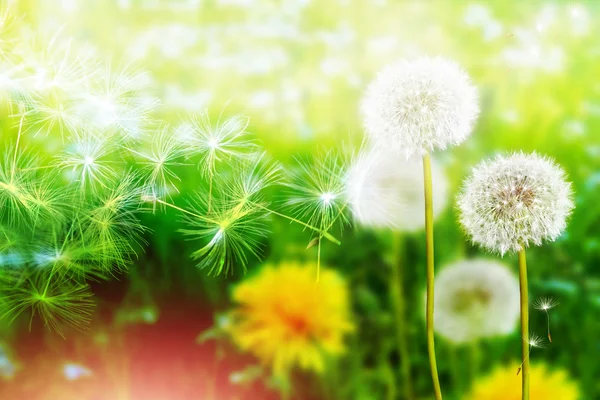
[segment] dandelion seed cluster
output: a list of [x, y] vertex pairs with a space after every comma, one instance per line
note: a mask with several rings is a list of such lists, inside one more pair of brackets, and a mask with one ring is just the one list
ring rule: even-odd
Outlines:
[[445, 267], [439, 272], [435, 280], [436, 289], [434, 303], [435, 309], [434, 320], [436, 332], [443, 336], [449, 341], [455, 343], [465, 343], [488, 337], [509, 334], [515, 329], [520, 310], [519, 304], [519, 282], [507, 266], [494, 261], [482, 259], [460, 261]]
[[441, 58], [422, 57], [414, 60], [403, 60], [384, 68], [370, 85], [362, 101], [361, 108], [365, 129], [372, 141], [386, 148], [392, 147], [408, 156], [423, 155], [435, 149], [443, 150], [452, 145], [459, 145], [470, 135], [479, 112], [477, 91], [467, 74], [455, 62]]
[[[145, 243], [144, 236], [149, 233], [138, 218], [151, 204], [153, 212], [171, 207], [181, 212], [186, 235], [203, 243], [190, 256], [214, 273], [229, 271], [237, 264], [245, 269], [249, 255], [259, 255], [260, 240], [266, 235], [265, 219], [269, 212], [261, 191], [279, 180], [279, 167], [260, 151], [246, 132], [247, 118], [238, 115], [211, 122], [207, 111], [198, 116], [192, 116], [178, 128], [172, 128], [154, 116], [158, 102], [147, 89], [151, 80], [145, 72], [129, 66], [115, 68], [99, 60], [87, 49], [78, 46], [72, 39], [56, 34], [47, 40], [22, 24], [13, 29], [0, 54], [0, 63], [5, 67], [0, 74], [3, 119], [2, 134], [6, 144], [0, 163], [0, 271], [6, 281], [0, 297], [4, 306], [0, 316], [11, 320], [26, 312], [40, 315], [46, 326], [63, 334], [65, 324], [82, 328], [89, 319], [91, 299], [87, 279], [106, 279], [126, 270]], [[181, 182], [179, 168], [195, 165], [201, 168], [202, 176], [210, 181], [210, 190], [187, 193], [189, 210], [172, 204], [172, 197], [178, 194]], [[8, 21], [21, 21], [6, 18], [8, 11], [2, 10], [3, 33]], [[9, 267], [14, 273], [4, 273]]]
[[[425, 226], [422, 214], [425, 207], [423, 194], [424, 186], [421, 161], [417, 159], [399, 160], [395, 152], [378, 149], [368, 149], [361, 152], [352, 163], [345, 177], [346, 181], [346, 195], [356, 221], [361, 225], [376, 228], [391, 228], [398, 231], [413, 232], [421, 229]], [[435, 219], [446, 209], [448, 202], [448, 185], [443, 169], [435, 160], [432, 164], [432, 175], [435, 182], [433, 189], [434, 205], [432, 210]]]
[[[267, 189], [284, 181], [282, 168], [260, 148], [247, 131], [248, 118], [242, 115], [225, 116], [223, 108], [217, 120], [210, 119], [208, 110], [188, 117], [175, 128], [156, 118], [159, 103], [148, 88], [153, 79], [144, 71], [129, 65], [114, 66], [98, 59], [93, 51], [58, 33], [46, 38], [17, 18], [9, 18], [9, 9], [2, 8], [0, 31], [4, 33], [0, 58], [0, 111], [4, 114], [2, 132], [6, 144], [0, 161], [0, 275], [7, 281], [0, 300], [5, 305], [0, 316], [13, 320], [25, 311], [41, 314], [47, 327], [64, 334], [63, 324], [81, 328], [88, 319], [87, 301], [81, 302], [88, 279], [107, 279], [126, 270], [144, 246], [149, 230], [141, 224], [140, 215], [143, 211], [179, 213], [183, 226], [179, 231], [193, 243], [192, 259], [212, 274], [231, 273], [235, 267], [245, 271], [250, 256], [260, 256], [261, 245], [268, 233], [267, 219], [272, 214], [289, 219], [334, 242], [339, 243], [328, 231], [332, 222], [343, 218], [339, 186], [318, 195], [318, 200], [297, 185], [302, 192], [297, 219], [272, 210], [265, 194]], [[325, 176], [333, 176], [329, 163], [318, 163], [310, 170], [320, 177], [313, 182], [318, 188]], [[200, 170], [192, 175], [201, 178], [196, 190], [189, 190], [190, 182], [183, 182], [181, 172], [184, 168]], [[296, 175], [284, 177], [289, 187], [293, 187]], [[69, 289], [62, 295], [55, 288], [60, 284]], [[184, 199], [185, 207], [177, 204], [179, 195]], [[9, 268], [18, 273], [2, 275]], [[16, 285], [17, 282], [32, 282], [28, 285]]]
[[463, 190], [458, 199], [461, 223], [473, 241], [490, 251], [499, 253], [516, 252], [532, 245], [541, 245], [544, 240], [556, 240], [565, 228], [567, 219], [574, 207], [571, 186], [566, 180], [564, 171], [550, 159], [536, 154], [515, 153], [507, 156], [500, 155], [490, 161], [485, 161], [475, 168], [470, 176], [465, 182]]

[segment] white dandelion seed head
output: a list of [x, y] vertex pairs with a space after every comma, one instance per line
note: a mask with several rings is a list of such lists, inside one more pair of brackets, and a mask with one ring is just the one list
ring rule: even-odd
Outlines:
[[571, 186], [565, 179], [565, 172], [550, 159], [536, 154], [515, 153], [507, 156], [498, 156], [492, 160], [483, 162], [473, 170], [472, 174], [465, 182], [463, 190], [458, 199], [458, 205], [460, 212], [460, 221], [472, 241], [493, 252], [502, 254], [520, 251], [523, 246], [528, 247], [532, 244], [539, 246], [543, 240], [555, 241], [566, 227], [566, 220], [574, 208]]
[[382, 70], [368, 88], [361, 104], [361, 109], [366, 131], [373, 141], [387, 148], [391, 147], [410, 156], [414, 154], [423, 155], [435, 149], [442, 150], [452, 145], [458, 145], [470, 135], [479, 112], [477, 89], [473, 86], [467, 73], [455, 62], [438, 57], [434, 58], [422, 57], [411, 61], [404, 60], [388, 66]]
[[[346, 194], [352, 212], [358, 223], [372, 228], [392, 228], [396, 230], [411, 232], [418, 231], [424, 227], [423, 212], [425, 208], [424, 199], [423, 167], [420, 159], [412, 158], [408, 160], [399, 159], [394, 152], [377, 149], [369, 149], [360, 153], [349, 168], [346, 177]], [[434, 204], [433, 213], [435, 219], [446, 209], [448, 202], [448, 183], [442, 167], [432, 159], [432, 171]]]
[[496, 261], [481, 259], [459, 261], [443, 268], [435, 279], [436, 290], [434, 304], [435, 310], [434, 317], [435, 331], [449, 341], [457, 344], [471, 342], [478, 339], [501, 335], [507, 335], [514, 331], [520, 312], [520, 300], [519, 282], [507, 266]]

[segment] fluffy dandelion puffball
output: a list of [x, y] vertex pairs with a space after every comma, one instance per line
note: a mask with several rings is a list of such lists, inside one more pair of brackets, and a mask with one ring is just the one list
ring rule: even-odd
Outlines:
[[464, 343], [487, 337], [510, 334], [515, 328], [519, 315], [519, 282], [509, 269], [504, 265], [494, 261], [481, 259], [459, 261], [442, 269], [435, 279], [436, 290], [434, 308], [435, 306], [434, 322], [437, 333], [454, 343]]
[[[350, 167], [346, 176], [346, 193], [352, 212], [358, 223], [372, 228], [391, 228], [396, 230], [410, 232], [419, 230], [424, 227], [423, 211], [425, 207], [424, 196], [424, 186], [421, 160], [413, 158], [406, 161], [400, 160], [394, 152], [377, 149], [370, 149], [359, 154]], [[446, 208], [448, 203], [448, 185], [446, 176], [442, 168], [437, 162], [433, 161], [432, 166], [434, 204], [433, 209], [434, 218], [438, 217]]]
[[[490, 375], [476, 381], [468, 395], [462, 398], [464, 400], [520, 400], [522, 397], [521, 380], [521, 376], [516, 374], [519, 366], [515, 363], [509, 365], [496, 368]], [[544, 365], [534, 365], [531, 366], [530, 378], [530, 396], [531, 400], [544, 399], [579, 400], [580, 396], [576, 383], [572, 381], [564, 370], [558, 370], [552, 371]]]
[[376, 142], [388, 148], [393, 147], [409, 156], [413, 154], [423, 155], [435, 149], [444, 149], [452, 145], [458, 145], [470, 135], [479, 112], [477, 91], [466, 72], [455, 62], [441, 58], [422, 57], [414, 60], [403, 60], [384, 68], [368, 88], [361, 105], [361, 109], [367, 134]]
[[484, 162], [477, 166], [466, 181], [462, 192], [459, 196], [458, 203], [461, 223], [472, 240], [488, 250], [502, 254], [522, 250], [522, 246], [541, 245], [543, 240], [555, 241], [566, 227], [566, 221], [574, 207], [570, 182], [566, 181], [564, 171], [550, 159], [536, 154], [515, 153], [507, 156], [497, 156], [494, 160]]
[[274, 375], [281, 375], [296, 367], [323, 373], [326, 357], [338, 355], [344, 351], [343, 337], [354, 329], [350, 317], [350, 299], [346, 282], [333, 270], [321, 269], [320, 281], [315, 285], [315, 275], [316, 265], [308, 264], [285, 263], [278, 266], [266, 266], [256, 275], [245, 280], [234, 289], [233, 299], [238, 305], [232, 312], [232, 321], [229, 329], [234, 342], [244, 351], [252, 353], [266, 365], [272, 367]]

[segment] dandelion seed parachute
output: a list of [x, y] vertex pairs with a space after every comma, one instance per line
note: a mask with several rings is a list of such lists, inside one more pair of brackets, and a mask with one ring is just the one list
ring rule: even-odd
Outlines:
[[3, 292], [3, 299], [6, 305], [0, 315], [0, 319], [8, 318], [9, 321], [13, 321], [24, 312], [30, 310], [32, 319], [36, 314], [40, 316], [45, 326], [63, 336], [65, 327], [70, 326], [80, 330], [85, 329], [90, 320], [94, 304], [92, 300], [92, 293], [87, 285], [64, 279], [55, 279], [46, 271], [27, 271], [24, 276], [16, 278], [11, 288]]
[[190, 155], [196, 154], [200, 156], [199, 166], [203, 174], [208, 177], [213, 176], [219, 162], [243, 160], [254, 153], [256, 146], [246, 130], [250, 119], [241, 115], [237, 115], [221, 120], [222, 116], [215, 122], [211, 120], [207, 109], [202, 114], [193, 118], [190, 124], [182, 126], [178, 131], [179, 137]]
[[62, 154], [57, 157], [57, 167], [66, 172], [73, 183], [77, 184], [82, 192], [89, 191], [95, 191], [102, 187], [106, 187], [107, 183], [111, 180], [115, 179], [118, 175], [114, 168], [114, 164], [110, 157], [112, 152], [116, 149], [114, 145], [110, 140], [97, 137], [90, 133], [77, 137]]
[[[424, 186], [421, 161], [419, 159], [399, 160], [396, 154], [392, 151], [375, 148], [362, 151], [352, 163], [346, 175], [346, 195], [353, 214], [359, 224], [375, 228], [390, 228], [400, 231], [413, 232], [421, 229], [425, 226], [422, 214], [425, 207], [423, 194]], [[443, 169], [435, 160], [432, 164], [434, 207], [432, 211], [435, 219], [446, 209], [448, 202], [448, 184]]]
[[297, 218], [305, 221], [309, 224], [324, 230], [329, 230], [335, 221], [339, 220], [344, 223], [348, 220], [344, 212], [347, 204], [345, 193], [345, 167], [342, 157], [334, 151], [329, 151], [315, 157], [311, 160], [298, 160], [298, 167], [288, 171], [288, 180], [284, 183], [289, 189], [286, 204]]
[[134, 148], [127, 149], [141, 160], [137, 163], [141, 166], [140, 173], [144, 178], [143, 185], [145, 189], [145, 195], [155, 199], [159, 199], [169, 195], [171, 191], [179, 192], [175, 184], [180, 180], [173, 168], [184, 164], [181, 160], [185, 153], [184, 145], [178, 140], [174, 130], [167, 126], [163, 126], [152, 135], [148, 135], [142, 143], [142, 150], [138, 150], [139, 144]]
[[515, 153], [507, 156], [500, 155], [490, 161], [485, 161], [475, 168], [470, 176], [466, 179], [462, 192], [458, 198], [458, 206], [460, 213], [460, 222], [473, 242], [478, 244], [488, 250], [502, 255], [508, 252], [516, 252], [533, 245], [541, 245], [544, 240], [555, 241], [566, 227], [566, 222], [574, 207], [571, 186], [566, 180], [564, 171], [549, 158], [534, 154]]
[[191, 239], [209, 240], [206, 244], [192, 253], [192, 258], [198, 261], [198, 268], [209, 268], [209, 274], [217, 275], [232, 272], [234, 266], [239, 265], [245, 270], [248, 262], [248, 254], [258, 257], [260, 253], [260, 247], [261, 239], [267, 236], [269, 231], [266, 225], [266, 212], [249, 203], [232, 206], [231, 200], [217, 198], [212, 201], [210, 215], [208, 211], [208, 203], [204, 193], [199, 193], [190, 205], [189, 212], [183, 216], [188, 228], [178, 230]]
[[408, 61], [400, 61], [383, 69], [369, 86], [361, 104], [361, 108], [365, 129], [372, 141], [386, 148], [392, 148], [409, 156], [426, 154], [436, 149], [442, 150], [452, 145], [458, 145], [470, 135], [479, 112], [477, 91], [467, 74], [455, 62], [441, 58], [423, 57]]
[[457, 344], [470, 342], [483, 338], [509, 334], [514, 331], [519, 315], [519, 283], [508, 267], [498, 262], [482, 259], [464, 260], [447, 266], [440, 271], [435, 280], [436, 289], [435, 296], [435, 310], [434, 319], [436, 332], [449, 341]]

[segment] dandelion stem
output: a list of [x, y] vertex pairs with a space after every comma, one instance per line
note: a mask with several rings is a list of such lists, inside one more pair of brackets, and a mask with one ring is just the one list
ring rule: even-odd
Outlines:
[[341, 246], [341, 242], [332, 235], [326, 231], [322, 229], [315, 227], [295, 218], [286, 215], [272, 210], [267, 207], [257, 203], [254, 203], [255, 206], [273, 214], [287, 219], [293, 222], [297, 223], [318, 233], [323, 237], [336, 244]]
[[20, 120], [18, 133], [17, 134], [17, 140], [15, 146], [15, 151], [14, 151], [12, 167], [11, 174], [11, 183], [14, 179], [16, 170], [16, 166], [18, 151], [19, 144], [22, 133], [22, 129], [25, 115], [23, 114]]
[[182, 208], [175, 205], [156, 198], [154, 201], [182, 212], [195, 217], [209, 223], [215, 224], [219, 224], [220, 223], [204, 216], [190, 211]]
[[400, 365], [402, 380], [402, 385], [404, 389], [404, 396], [406, 400], [413, 400], [414, 398], [412, 386], [411, 369], [407, 330], [408, 324], [405, 317], [405, 302], [404, 281], [402, 272], [403, 266], [403, 242], [401, 234], [396, 232], [393, 238], [394, 260], [392, 267], [391, 291], [392, 299], [396, 313], [396, 332], [397, 348], [400, 360]]
[[479, 340], [474, 340], [470, 345], [469, 350], [471, 359], [470, 363], [471, 370], [470, 368], [471, 374], [471, 383], [475, 382], [476, 379], [479, 373], [481, 355], [480, 352], [480, 344]]
[[530, 375], [529, 354], [530, 349], [529, 340], [529, 319], [528, 306], [529, 308], [527, 274], [526, 255], [524, 245], [518, 254], [519, 264], [520, 290], [521, 323], [522, 339], [522, 400], [529, 400]]
[[208, 199], [207, 212], [210, 212], [211, 210], [212, 195], [213, 181], [213, 177], [212, 173], [210, 174], [209, 175], [209, 188]]
[[547, 331], [549, 342], [552, 343], [552, 339], [550, 329], [550, 325], [549, 314], [548, 309], [544, 309], [545, 312], [547, 316]]
[[426, 326], [429, 360], [435, 396], [436, 400], [442, 400], [442, 395], [439, 380], [435, 353], [434, 332], [434, 324], [433, 320], [434, 312], [434, 248], [433, 225], [433, 210], [432, 181], [431, 162], [430, 155], [426, 154], [423, 158], [424, 184], [425, 206], [426, 249], [427, 255], [427, 289], [426, 312]]

